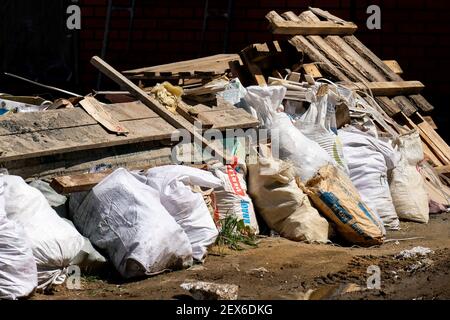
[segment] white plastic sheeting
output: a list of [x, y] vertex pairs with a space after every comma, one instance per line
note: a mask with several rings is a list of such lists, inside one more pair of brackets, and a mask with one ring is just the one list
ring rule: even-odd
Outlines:
[[124, 169], [118, 169], [106, 178], [89, 193], [73, 195], [70, 200], [70, 210], [74, 224], [93, 244], [107, 252], [112, 263], [124, 278], [130, 278], [156, 274], [169, 270], [181, 269], [192, 265], [192, 247], [186, 234], [160, 202], [158, 191], [145, 184], [145, 178], [131, 173]]
[[389, 230], [399, 230], [399, 221], [392, 199], [387, 176], [388, 171], [396, 167], [399, 159], [397, 154], [391, 145], [376, 138], [353, 127], [349, 127], [344, 130], [339, 130], [339, 134], [344, 146], [344, 152], [347, 159], [351, 179], [360, 194], [362, 199], [382, 220], [385, 228]]
[[52, 209], [45, 198], [40, 191], [26, 184], [21, 177], [7, 175], [3, 177], [5, 182], [5, 210], [8, 218], [20, 224], [24, 229], [26, 234], [30, 241], [32, 250], [37, 266], [38, 274], [39, 288], [45, 288], [53, 284], [61, 284], [65, 281], [67, 272], [66, 268], [70, 265], [72, 260], [77, 256], [84, 245], [84, 240], [74, 227], [59, 217], [56, 212]]
[[193, 255], [194, 259], [202, 261], [207, 253], [207, 248], [214, 243], [218, 235], [218, 231], [208, 209], [201, 193], [192, 192], [191, 186], [197, 186], [211, 188], [217, 188], [222, 186], [222, 182], [211, 173], [203, 170], [185, 166], [163, 166], [148, 170], [145, 175], [147, 179], [146, 184], [156, 189], [160, 194], [160, 201], [165, 208], [183, 229], [186, 233], [192, 246]]

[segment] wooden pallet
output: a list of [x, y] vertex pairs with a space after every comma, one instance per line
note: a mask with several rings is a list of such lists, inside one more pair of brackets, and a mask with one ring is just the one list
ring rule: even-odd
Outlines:
[[[450, 148], [429, 123], [420, 114], [432, 111], [434, 107], [419, 93], [423, 88], [423, 84], [419, 82], [404, 81], [400, 75], [402, 71], [398, 63], [391, 61], [384, 62], [380, 59], [353, 35], [354, 30], [351, 23], [318, 8], [311, 8], [297, 16], [292, 12], [287, 12], [280, 15], [275, 12], [269, 13], [267, 17], [275, 33], [291, 34], [289, 42], [300, 51], [304, 53], [305, 57], [315, 66], [316, 70], [304, 70], [308, 73], [314, 74], [313, 79], [319, 75], [334, 81], [347, 84], [351, 89], [368, 92], [367, 88], [371, 89], [375, 99], [382, 109], [382, 114], [388, 122], [393, 124], [396, 131], [401, 127], [390, 118], [404, 121], [405, 128], [419, 130], [428, 158], [437, 166], [444, 166], [449, 164], [450, 158]], [[331, 28], [327, 34], [325, 23]]]
[[217, 55], [190, 60], [155, 66], [125, 71], [122, 73], [131, 80], [156, 80], [160, 81], [167, 80], [192, 79], [210, 79], [214, 77], [222, 75], [230, 71], [229, 62], [232, 61], [240, 60], [239, 56], [235, 54], [221, 54]]

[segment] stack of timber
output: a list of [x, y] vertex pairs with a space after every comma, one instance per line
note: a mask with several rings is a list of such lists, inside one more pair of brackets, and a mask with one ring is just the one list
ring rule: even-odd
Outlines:
[[[310, 8], [298, 15], [292, 12], [287, 12], [280, 14], [274, 11], [269, 12], [266, 17], [270, 24], [270, 28], [273, 33], [284, 35], [289, 43], [297, 50], [299, 59], [292, 58], [292, 54], [287, 54], [286, 45], [260, 44], [253, 45], [243, 50], [240, 55], [243, 65], [241, 72], [251, 76], [245, 80], [258, 85], [266, 85], [273, 78], [280, 78], [296, 82], [306, 81], [312, 83], [321, 77], [343, 85], [364, 95], [372, 96], [380, 107], [380, 111], [386, 121], [396, 133], [403, 133], [411, 129], [417, 129], [422, 139], [427, 160], [439, 169], [444, 168], [450, 164], [450, 148], [435, 130], [434, 122], [428, 117], [422, 116], [433, 110], [433, 106], [420, 94], [425, 86], [419, 81], [406, 81], [400, 76], [403, 72], [399, 64], [394, 60], [382, 61], [353, 34], [357, 31], [357, 26], [318, 8]], [[286, 50], [285, 55], [290, 57], [283, 66], [278, 65], [271, 69], [260, 63], [266, 56], [275, 54], [280, 50]], [[263, 52], [266, 46], [272, 53]]]
[[176, 115], [170, 112], [154, 98], [99, 58], [93, 57], [92, 64], [122, 87], [138, 101], [106, 105], [89, 96], [80, 102], [81, 107], [41, 112], [8, 114], [0, 118], [0, 167], [7, 168], [10, 174], [19, 175], [26, 179], [44, 178], [49, 179], [63, 175], [85, 173], [97, 166], [105, 166], [112, 169], [120, 167], [139, 169], [173, 163], [171, 149], [175, 143], [171, 139], [178, 129], [185, 129], [205, 147], [209, 147], [220, 156], [225, 157], [197, 132], [193, 123], [197, 121], [207, 124], [203, 129], [213, 128], [222, 131], [235, 128], [246, 129], [258, 126], [259, 122], [243, 110], [235, 108], [212, 108], [201, 105], [189, 106], [181, 102], [178, 105]]

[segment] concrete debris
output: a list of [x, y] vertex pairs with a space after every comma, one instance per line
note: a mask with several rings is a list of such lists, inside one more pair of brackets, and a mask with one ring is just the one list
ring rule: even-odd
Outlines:
[[237, 285], [225, 284], [218, 284], [207, 282], [190, 282], [181, 284], [181, 288], [182, 288], [190, 292], [195, 300], [237, 300], [239, 287]]

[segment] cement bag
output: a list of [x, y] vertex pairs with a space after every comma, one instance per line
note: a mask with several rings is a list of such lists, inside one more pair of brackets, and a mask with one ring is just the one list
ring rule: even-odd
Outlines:
[[158, 191], [140, 181], [138, 176], [130, 173], [124, 169], [118, 169], [102, 181], [87, 194], [72, 195], [70, 201], [70, 211], [74, 223], [81, 232], [95, 245], [99, 248], [105, 250], [113, 264], [123, 277], [130, 278], [157, 274], [165, 271], [183, 268], [192, 265], [192, 249], [186, 234], [160, 203]]
[[185, 166], [164, 166], [151, 169], [145, 174], [147, 179], [146, 184], [154, 188], [159, 191], [161, 203], [186, 233], [192, 246], [193, 258], [200, 261], [204, 259], [207, 253], [207, 248], [214, 243], [218, 235], [218, 231], [211, 215], [201, 193], [193, 192], [191, 187], [197, 186], [211, 188], [217, 188], [222, 186], [221, 181], [209, 172], [202, 170]]
[[291, 164], [278, 160], [272, 158], [260, 157], [257, 163], [249, 165], [249, 192], [259, 213], [264, 219], [268, 226], [285, 238], [295, 241], [303, 241], [324, 243], [328, 241], [328, 232], [329, 226], [327, 221], [319, 215], [318, 211], [312, 207], [308, 198], [297, 185], [295, 178], [295, 171]]
[[221, 182], [221, 187], [215, 189], [214, 193], [215, 203], [214, 221], [218, 222], [230, 216], [235, 216], [238, 220], [242, 220], [247, 227], [250, 227], [255, 234], [259, 234], [259, 228], [254, 209], [252, 200], [247, 193], [247, 185], [242, 172], [237, 172], [234, 166], [228, 165], [224, 165], [221, 163], [210, 165], [209, 169]]
[[344, 146], [344, 152], [347, 159], [351, 180], [358, 191], [362, 199], [372, 211], [380, 217], [386, 229], [391, 230], [398, 230], [400, 226], [399, 220], [393, 204], [387, 176], [388, 170], [392, 170], [398, 163], [398, 159], [397, 154], [389, 143], [384, 142], [353, 127], [343, 130], [339, 130], [339, 134]]
[[300, 184], [315, 205], [324, 216], [333, 222], [337, 231], [344, 239], [350, 243], [361, 246], [369, 246], [382, 244], [384, 240], [383, 226], [381, 222], [362, 201], [357, 191], [347, 176], [340, 170], [330, 165], [320, 169], [317, 175], [304, 185]]
[[36, 263], [33, 256], [30, 243], [22, 227], [14, 221], [7, 219], [5, 211], [4, 184], [2, 175], [0, 175], [0, 300], [6, 299], [11, 300], [27, 297], [34, 291], [38, 284]]
[[50, 206], [45, 198], [40, 191], [26, 184], [22, 178], [16, 176], [4, 175], [5, 185], [5, 209], [8, 218], [20, 224], [24, 229], [26, 234], [30, 241], [38, 272], [39, 289], [44, 289], [53, 284], [58, 285], [64, 283], [67, 271], [66, 268], [71, 265], [72, 260], [79, 254], [84, 244], [84, 239], [75, 228], [60, 218], [57, 214]]
[[401, 155], [401, 159], [398, 165], [392, 172], [390, 184], [390, 188], [395, 208], [400, 219], [408, 220], [423, 223], [428, 223], [429, 219], [429, 200], [427, 192], [425, 188], [424, 180], [418, 170], [418, 164], [424, 157], [422, 146], [419, 134], [416, 130], [401, 136], [395, 142]]
[[294, 125], [308, 138], [318, 143], [328, 154], [335, 162], [338, 167], [342, 169], [345, 173], [349, 175], [349, 171], [346, 160], [344, 156], [343, 147], [340, 139], [337, 134], [336, 123], [336, 110], [335, 112], [336, 101], [327, 94], [318, 98], [315, 101], [311, 103], [308, 109], [302, 117]]

